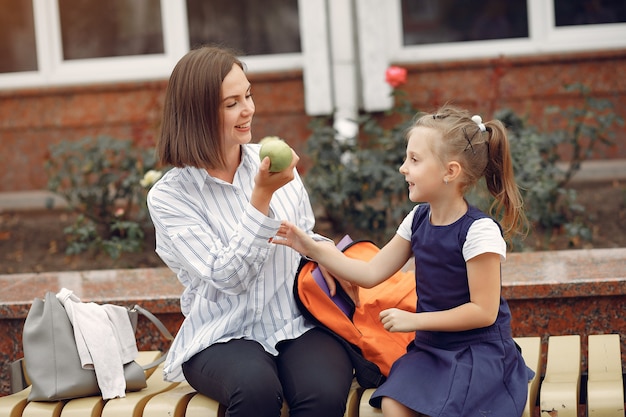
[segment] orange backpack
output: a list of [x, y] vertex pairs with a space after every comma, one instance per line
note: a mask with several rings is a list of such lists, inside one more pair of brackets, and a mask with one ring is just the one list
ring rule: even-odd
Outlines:
[[[315, 262], [303, 260], [297, 273], [294, 291], [296, 300], [303, 315], [334, 334], [345, 344], [351, 356], [358, 383], [364, 388], [378, 387], [385, 380], [394, 361], [406, 352], [407, 345], [414, 339], [414, 333], [398, 333], [385, 330], [379, 318], [380, 311], [394, 307], [404, 310], [415, 312], [417, 301], [415, 286], [415, 277], [413, 272], [399, 271], [382, 283], [370, 289], [359, 288], [360, 305], [358, 309], [337, 283], [337, 295], [330, 297], [328, 288]], [[352, 242], [347, 235], [337, 246], [349, 257], [369, 261], [380, 249], [373, 243], [365, 240]]]

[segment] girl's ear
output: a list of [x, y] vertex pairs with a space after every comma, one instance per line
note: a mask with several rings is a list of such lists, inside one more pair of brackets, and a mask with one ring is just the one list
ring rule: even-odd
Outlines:
[[446, 169], [446, 173], [444, 179], [444, 181], [448, 182], [452, 182], [460, 176], [462, 171], [461, 165], [456, 161], [451, 161], [447, 164]]

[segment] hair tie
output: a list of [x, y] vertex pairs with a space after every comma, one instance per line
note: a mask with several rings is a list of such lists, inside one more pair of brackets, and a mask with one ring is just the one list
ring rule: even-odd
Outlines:
[[483, 122], [482, 124], [482, 120], [481, 116], [477, 115], [475, 115], [471, 117], [471, 120], [475, 122], [479, 128], [481, 132], [485, 132], [487, 129]]

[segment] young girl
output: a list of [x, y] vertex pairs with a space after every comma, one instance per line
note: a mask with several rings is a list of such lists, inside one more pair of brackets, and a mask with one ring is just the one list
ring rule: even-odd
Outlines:
[[[421, 116], [408, 132], [406, 159], [399, 169], [407, 181], [410, 201], [420, 202], [403, 221], [396, 234], [370, 262], [350, 259], [334, 248], [314, 241], [305, 233], [289, 222], [284, 221], [273, 243], [289, 246], [320, 263], [335, 277], [368, 288], [375, 286], [403, 267], [410, 257], [414, 256], [418, 304], [416, 313], [391, 308], [380, 313], [380, 319], [386, 330], [394, 332], [415, 332], [415, 337], [406, 354], [396, 361], [386, 382], [379, 387], [371, 398], [371, 405], [382, 408], [384, 416], [520, 416], [526, 403], [528, 381], [535, 374], [526, 365], [511, 335], [509, 307], [501, 295], [501, 277], [500, 264], [506, 257], [506, 238], [522, 231], [525, 222], [521, 197], [515, 182], [505, 127], [498, 121], [482, 122], [480, 117], [450, 106], [446, 106], [435, 113]], [[494, 199], [493, 211], [501, 214], [502, 229], [493, 219], [467, 203], [463, 195], [483, 176]]]

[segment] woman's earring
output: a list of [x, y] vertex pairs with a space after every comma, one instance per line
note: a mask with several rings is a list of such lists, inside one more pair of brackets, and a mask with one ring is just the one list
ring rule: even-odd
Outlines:
[[446, 178], [444, 178], [444, 182], [447, 186], [448, 184], [448, 179]]

